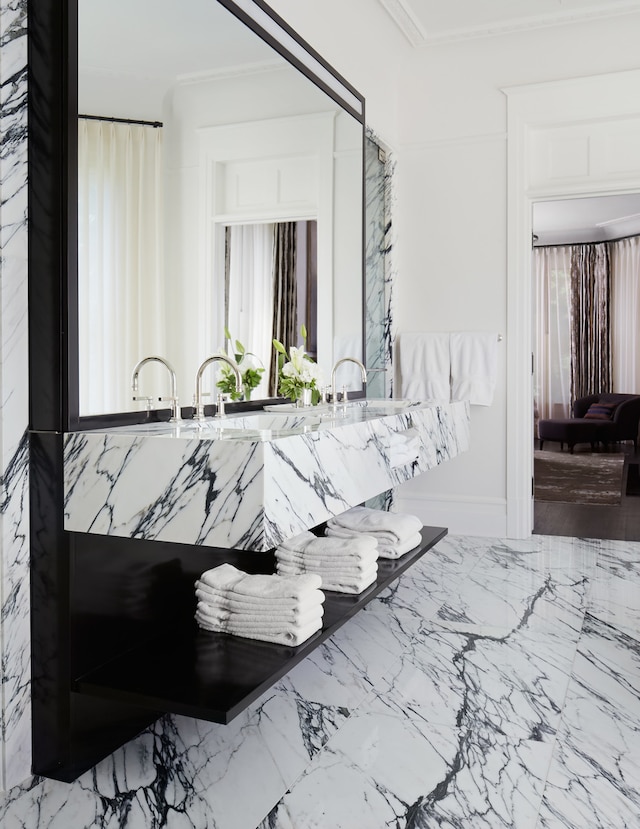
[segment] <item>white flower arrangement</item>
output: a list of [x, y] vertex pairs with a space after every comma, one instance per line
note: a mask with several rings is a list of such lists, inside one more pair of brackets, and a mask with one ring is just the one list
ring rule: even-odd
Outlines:
[[[288, 354], [283, 344], [274, 339], [273, 344], [279, 355], [279, 390], [281, 394], [295, 401], [301, 397], [303, 389], [310, 389], [313, 393], [312, 399], [314, 403], [318, 401], [323, 380], [323, 376], [320, 368], [306, 352], [303, 346], [298, 347], [292, 346]], [[302, 341], [306, 341], [307, 333], [304, 324], [301, 328]]]

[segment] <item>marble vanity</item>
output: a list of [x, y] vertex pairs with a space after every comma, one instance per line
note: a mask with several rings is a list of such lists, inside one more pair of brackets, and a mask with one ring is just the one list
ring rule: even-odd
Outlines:
[[64, 446], [65, 531], [266, 552], [285, 540], [428, 470], [469, 448], [469, 409], [465, 401], [443, 405], [425, 402], [363, 400], [336, 407], [317, 407], [301, 413], [255, 412], [239, 417], [230, 416], [173, 424], [158, 423], [66, 434]]
[[[65, 434], [64, 440], [65, 531], [72, 541], [70, 597], [73, 630], [83, 631], [74, 648], [71, 689], [75, 700], [147, 713], [150, 719], [169, 712], [227, 724], [373, 599], [448, 532], [442, 527], [424, 527], [420, 545], [396, 560], [379, 560], [377, 580], [359, 595], [325, 592], [323, 628], [296, 648], [200, 630], [194, 620], [194, 582], [204, 570], [226, 561], [248, 572], [274, 572], [274, 546], [304, 529], [321, 527], [325, 520], [428, 470], [466, 450], [469, 444], [469, 406], [463, 402], [441, 405], [427, 402], [358, 400], [337, 408], [319, 407], [306, 411], [260, 411], [199, 422], [153, 423]], [[90, 759], [104, 755], [106, 748], [96, 748]]]

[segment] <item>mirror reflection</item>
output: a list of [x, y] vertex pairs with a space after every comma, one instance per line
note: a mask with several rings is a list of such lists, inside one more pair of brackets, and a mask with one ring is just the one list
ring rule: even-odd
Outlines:
[[[81, 415], [142, 409], [145, 405], [131, 400], [131, 370], [145, 356], [160, 355], [176, 370], [180, 405], [191, 406], [197, 367], [213, 353], [236, 350], [225, 338], [225, 329], [266, 369], [250, 395], [254, 400], [274, 395], [271, 339], [298, 346], [300, 325], [308, 328], [307, 350], [314, 353], [328, 380], [334, 362], [346, 355], [362, 359], [362, 125], [214, 0], [184, 0], [179, 9], [166, 0], [79, 0], [79, 386]], [[140, 396], [154, 397], [153, 408], [167, 408], [156, 399], [169, 393], [167, 371], [149, 363], [140, 379]], [[208, 372], [205, 402], [215, 402], [217, 372]], [[273, 255], [283, 245], [287, 256]]]

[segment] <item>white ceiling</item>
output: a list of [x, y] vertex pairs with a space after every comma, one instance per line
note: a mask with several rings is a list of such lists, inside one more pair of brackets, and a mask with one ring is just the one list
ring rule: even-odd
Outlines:
[[596, 20], [640, 11], [640, 0], [379, 0], [410, 43], [416, 47], [438, 43], [489, 36], [514, 31], [539, 28], [585, 20]]
[[173, 82], [175, 79], [269, 62], [273, 63], [277, 56], [272, 49], [225, 9], [211, 0], [181, 0], [178, 15], [175, 0], [79, 0], [79, 72], [108, 73]]
[[605, 241], [640, 234], [640, 194], [625, 194], [621, 195], [542, 202], [533, 205], [533, 232], [538, 238], [533, 243], [538, 246], [545, 245]]

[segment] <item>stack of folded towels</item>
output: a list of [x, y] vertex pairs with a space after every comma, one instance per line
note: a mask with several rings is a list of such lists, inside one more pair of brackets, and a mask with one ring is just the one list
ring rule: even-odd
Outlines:
[[281, 544], [275, 551], [276, 563], [276, 573], [284, 575], [315, 573], [321, 577], [323, 589], [338, 592], [359, 594], [377, 579], [377, 541], [370, 536], [351, 537], [347, 539], [318, 537], [307, 531]]
[[328, 537], [351, 539], [360, 537], [365, 534], [376, 539], [379, 558], [392, 559], [398, 558], [419, 545], [422, 539], [421, 535], [422, 523], [415, 515], [401, 513], [394, 513], [363, 507], [355, 507], [329, 520], [325, 532]]
[[289, 575], [248, 574], [226, 563], [202, 573], [195, 584], [197, 603], [195, 618], [199, 626], [210, 631], [230, 633], [237, 636], [295, 646], [300, 644], [322, 628], [324, 594], [320, 591], [321, 576], [312, 574]]

